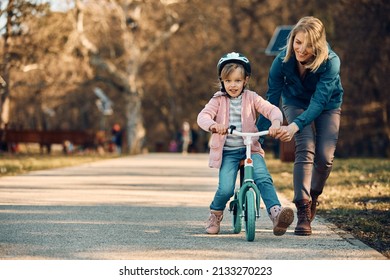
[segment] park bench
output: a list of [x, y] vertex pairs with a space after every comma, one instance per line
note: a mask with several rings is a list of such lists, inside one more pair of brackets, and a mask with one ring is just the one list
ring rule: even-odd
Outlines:
[[0, 142], [3, 149], [10, 151], [11, 145], [22, 143], [35, 143], [39, 144], [42, 152], [43, 152], [43, 148], [46, 148], [48, 154], [51, 152], [51, 144], [59, 144], [64, 145], [68, 141], [74, 145], [81, 146], [84, 148], [95, 148], [96, 144], [96, 133], [92, 132], [82, 131], [70, 131], [59, 130], [51, 131], [29, 130], [16, 130], [8, 129], [6, 130], [0, 130]]

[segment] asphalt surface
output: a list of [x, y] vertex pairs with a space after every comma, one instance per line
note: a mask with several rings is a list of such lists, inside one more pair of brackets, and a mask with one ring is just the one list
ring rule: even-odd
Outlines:
[[[226, 259], [273, 260], [374, 260], [385, 259], [383, 255], [327, 222], [318, 215], [312, 224], [313, 234], [307, 237], [295, 236], [293, 232], [297, 218], [284, 236], [274, 236], [272, 232], [272, 223], [262, 208], [262, 217], [256, 222], [256, 236], [254, 242], [246, 242], [245, 231], [235, 235], [232, 230], [232, 215], [226, 210], [220, 235], [206, 235], [204, 229], [205, 221], [208, 216], [208, 208], [217, 184], [217, 170], [209, 168], [206, 154], [191, 154], [187, 155], [163, 153], [124, 157], [71, 167], [34, 172], [22, 176], [0, 177], [0, 259], [7, 260], [192, 260], [222, 260]], [[296, 207], [279, 194], [283, 206]]]

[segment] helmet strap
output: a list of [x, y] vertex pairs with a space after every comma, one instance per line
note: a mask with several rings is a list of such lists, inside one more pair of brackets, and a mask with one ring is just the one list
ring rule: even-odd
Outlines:
[[226, 92], [226, 88], [225, 90], [224, 84], [221, 78], [220, 79], [220, 91], [222, 92]]

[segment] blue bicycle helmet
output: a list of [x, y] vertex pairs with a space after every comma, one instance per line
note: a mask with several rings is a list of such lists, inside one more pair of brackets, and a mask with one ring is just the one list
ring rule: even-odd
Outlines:
[[221, 90], [222, 92], [226, 92], [224, 85], [221, 79], [221, 73], [224, 66], [229, 63], [236, 63], [240, 64], [244, 67], [245, 73], [248, 76], [252, 75], [251, 74], [251, 66], [248, 58], [247, 58], [243, 55], [240, 53], [235, 52], [231, 52], [226, 54], [222, 56], [218, 62], [217, 66], [217, 70], [218, 76], [220, 80], [221, 86]]
[[226, 54], [222, 56], [218, 62], [217, 66], [217, 70], [218, 76], [220, 79], [221, 72], [224, 66], [229, 63], [236, 63], [240, 64], [244, 67], [246, 74], [246, 75], [250, 76], [251, 74], [251, 66], [249, 60], [245, 56], [240, 53], [235, 52], [231, 52]]

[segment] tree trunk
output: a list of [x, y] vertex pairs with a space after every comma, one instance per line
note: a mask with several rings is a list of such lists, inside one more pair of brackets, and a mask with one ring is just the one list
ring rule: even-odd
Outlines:
[[11, 29], [11, 22], [13, 14], [12, 12], [14, 3], [14, 0], [9, 0], [7, 7], [7, 18], [6, 27], [4, 35], [4, 42], [3, 49], [4, 47], [3, 59], [3, 63], [2, 76], [0, 76], [0, 83], [1, 87], [0, 92], [0, 129], [4, 129], [7, 125], [9, 121], [9, 91], [10, 69], [9, 48], [9, 44], [8, 39], [10, 35]]
[[138, 154], [142, 152], [143, 142], [145, 135], [145, 129], [143, 123], [141, 108], [141, 100], [137, 92], [131, 92], [128, 98], [126, 114], [127, 118], [127, 128], [126, 126], [127, 134], [127, 139], [128, 152], [131, 154]]

